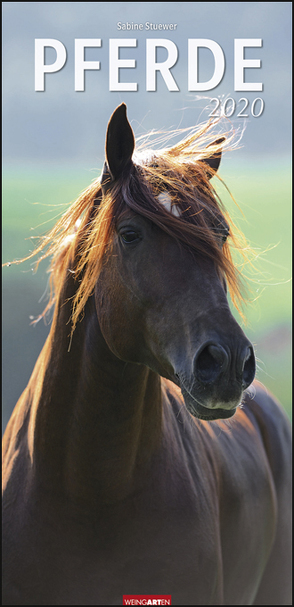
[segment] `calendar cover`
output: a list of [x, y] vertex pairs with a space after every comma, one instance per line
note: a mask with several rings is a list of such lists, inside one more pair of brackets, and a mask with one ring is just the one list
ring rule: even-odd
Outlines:
[[[53, 341], [46, 340], [52, 326], [53, 308], [44, 316], [49, 296], [49, 257], [39, 262], [37, 270], [33, 251], [60, 218], [74, 201], [103, 173], [101, 200], [107, 200], [109, 184], [131, 161], [134, 139], [155, 151], [148, 176], [165, 213], [173, 236], [177, 231], [176, 217], [199, 207], [185, 207], [179, 190], [178, 200], [158, 188], [156, 150], [174, 145], [174, 160], [180, 152], [176, 145], [184, 135], [214, 124], [218, 139], [209, 143], [218, 147], [203, 170], [203, 197], [207, 196], [208, 179], [218, 168], [223, 135], [232, 143], [224, 147], [218, 174], [211, 182], [236, 227], [244, 234], [244, 257], [235, 259], [244, 281], [244, 302], [238, 312], [230, 299], [231, 312], [248, 338], [246, 351], [239, 327], [237, 331], [244, 350], [235, 364], [240, 396], [234, 407], [240, 417], [244, 412], [239, 404], [254, 375], [254, 347], [257, 380], [277, 397], [287, 416], [291, 417], [291, 121], [291, 46], [292, 2], [129, 2], [3, 2], [2, 6], [3, 40], [3, 331], [3, 431], [29, 380], [45, 341], [44, 356], [37, 364], [43, 375], [42, 388], [36, 374], [28, 393], [35, 404], [48, 378], [43, 365], [55, 376], [62, 375], [59, 359], [52, 362]], [[254, 576], [272, 541], [258, 538], [269, 511], [258, 520], [256, 494], [261, 512], [272, 501], [266, 496], [256, 443], [242, 451], [242, 440], [235, 440], [235, 451], [249, 473], [246, 486], [241, 488], [242, 499], [230, 496], [238, 514], [245, 494], [248, 509], [238, 525], [238, 537], [224, 523], [232, 544], [238, 545], [223, 567], [237, 572], [223, 592], [219, 566], [208, 556], [203, 566], [207, 546], [218, 546], [213, 533], [208, 542], [203, 530], [211, 529], [214, 518], [208, 514], [201, 528], [190, 527], [192, 508], [203, 503], [189, 498], [190, 481], [183, 468], [163, 464], [150, 483], [150, 492], [143, 501], [141, 488], [149, 477], [149, 448], [156, 459], [156, 438], [153, 424], [141, 420], [139, 448], [132, 465], [128, 454], [136, 442], [132, 432], [122, 457], [111, 451], [113, 437], [106, 422], [104, 434], [99, 425], [101, 453], [93, 465], [93, 485], [110, 472], [102, 487], [101, 503], [86, 481], [81, 484], [90, 495], [89, 501], [79, 492], [80, 470], [89, 481], [89, 467], [80, 465], [85, 412], [79, 404], [65, 425], [66, 410], [57, 403], [76, 401], [75, 384], [86, 407], [94, 375], [91, 350], [76, 362], [71, 345], [81, 338], [79, 322], [69, 341], [67, 361], [54, 398], [47, 390], [43, 411], [32, 405], [24, 466], [29, 466], [29, 476], [17, 473], [27, 416], [14, 439], [18, 447], [9, 465], [10, 478], [25, 486], [19, 512], [4, 529], [8, 536], [8, 604], [86, 604], [196, 604], [192, 586], [195, 546], [201, 545], [204, 551], [196, 554], [197, 604], [253, 604], [259, 581], [252, 583], [251, 564]], [[130, 362], [157, 372], [169, 379], [169, 373], [159, 357], [133, 359], [142, 342], [132, 339], [135, 323], [143, 323], [135, 305], [137, 296], [129, 284], [131, 310], [123, 300], [123, 271], [107, 293], [116, 293], [117, 327], [106, 323], [104, 338], [117, 343], [116, 365], [126, 361], [119, 385], [127, 381]], [[221, 383], [233, 355], [210, 339], [196, 352], [191, 368], [196, 381], [186, 390], [186, 375], [170, 375], [181, 389], [187, 408], [194, 415], [192, 390], [198, 390], [206, 400]], [[209, 247], [220, 261], [229, 226], [213, 211], [217, 226], [200, 233], [199, 256]], [[87, 255], [87, 265], [80, 264], [81, 298], [89, 299], [95, 268], [94, 249], [103, 245], [91, 235], [82, 244]], [[70, 524], [79, 519], [80, 505], [87, 501], [86, 516], [97, 498], [99, 514], [87, 539], [76, 525], [73, 541]], [[165, 294], [165, 276], [159, 282], [157, 265], [146, 290], [146, 266], [141, 263], [139, 280], [148, 301], [157, 289]], [[120, 245], [129, 251], [144, 237], [137, 226], [118, 231]], [[84, 194], [74, 208], [78, 220], [94, 222], [100, 198], [95, 200], [89, 216]], [[176, 422], [183, 425], [181, 448], [186, 449], [194, 420], [177, 409]], [[223, 405], [220, 441], [229, 442], [235, 419]], [[103, 548], [99, 569], [82, 547], [95, 544], [96, 533]], [[75, 235], [65, 234], [55, 268], [61, 267]], [[189, 258], [181, 276], [175, 269], [175, 292], [170, 300], [176, 302], [178, 281], [188, 286]], [[109, 372], [115, 350], [104, 347], [101, 365]], [[136, 180], [123, 191], [137, 209], [130, 192], [147, 192]], [[92, 407], [91, 439], [82, 455], [97, 446], [93, 438], [97, 414]], [[201, 469], [197, 477], [206, 496], [211, 477]], [[194, 422], [210, 437], [219, 422]], [[71, 497], [69, 517], [66, 502], [54, 502], [54, 491]], [[18, 563], [12, 537], [29, 558]], [[189, 189], [188, 168], [182, 160], [183, 191]], [[156, 352], [165, 346], [165, 336], [158, 346], [155, 328], [150, 338]], [[152, 228], [160, 222], [147, 195]], [[166, 318], [155, 317], [155, 327], [169, 326], [169, 307]], [[121, 428], [128, 428], [129, 418], [117, 407]], [[234, 583], [248, 574], [251, 586], [245, 581], [243, 595]], [[245, 542], [246, 563], [238, 570], [239, 556]], [[222, 386], [225, 405], [234, 382]], [[202, 292], [210, 293], [208, 275], [203, 275]], [[232, 266], [228, 260], [216, 266], [230, 274]], [[117, 108], [108, 131], [106, 148], [108, 165], [104, 165], [107, 124]], [[63, 342], [64, 334], [55, 330], [54, 344]], [[172, 184], [170, 168], [162, 170], [167, 183]], [[148, 250], [144, 262], [154, 258], [155, 245]], [[106, 225], [109, 220], [106, 202], [101, 211]], [[204, 403], [199, 419], [210, 420]], [[237, 326], [225, 303], [221, 310]], [[125, 454], [130, 467], [130, 480], [123, 465]], [[181, 312], [189, 307], [181, 291]], [[109, 299], [101, 295], [99, 315]], [[129, 325], [127, 335], [120, 332], [123, 320]], [[9, 495], [8, 508], [16, 499], [17, 491]], [[134, 501], [128, 502], [134, 482], [136, 488]], [[64, 315], [71, 295], [59, 310]], [[171, 508], [160, 499], [170, 495]], [[74, 274], [69, 257], [65, 270]], [[118, 198], [112, 193], [122, 223]], [[145, 537], [141, 555], [138, 537]], [[17, 583], [9, 582], [21, 568]], [[224, 459], [233, 460], [228, 446]], [[110, 530], [104, 537], [103, 519]], [[154, 528], [159, 539], [154, 551]], [[98, 463], [105, 456], [106, 465], [100, 469]], [[136, 594], [122, 596], [121, 588]], [[102, 595], [96, 593], [98, 575]], [[244, 477], [240, 467], [236, 484]], [[75, 365], [72, 384], [67, 380]], [[34, 531], [27, 544], [26, 532]], [[125, 107], [131, 130], [125, 122]], [[199, 337], [186, 346], [193, 348]], [[133, 308], [137, 314], [129, 321]]]

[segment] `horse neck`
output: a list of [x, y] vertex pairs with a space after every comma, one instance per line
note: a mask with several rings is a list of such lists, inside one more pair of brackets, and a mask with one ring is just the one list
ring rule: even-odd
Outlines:
[[77, 324], [69, 350], [69, 304], [60, 305], [55, 315], [51, 331], [40, 357], [28, 388], [33, 400], [29, 434], [31, 458], [34, 462], [37, 476], [44, 486], [55, 487], [56, 492], [64, 494], [76, 503], [83, 502], [89, 507], [97, 508], [99, 502], [107, 503], [122, 499], [136, 488], [139, 479], [144, 477], [144, 472], [151, 464], [151, 459], [159, 444], [161, 432], [161, 385], [159, 376], [144, 366], [120, 361], [109, 349], [101, 333], [95, 309], [94, 298], [89, 298], [83, 320]]

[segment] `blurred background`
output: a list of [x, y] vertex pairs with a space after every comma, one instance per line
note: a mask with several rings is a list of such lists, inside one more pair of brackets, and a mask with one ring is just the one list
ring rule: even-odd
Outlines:
[[[246, 266], [243, 273], [249, 278], [248, 305], [244, 308], [245, 322], [238, 318], [248, 336], [254, 343], [258, 362], [257, 378], [278, 397], [290, 417], [291, 397], [291, 137], [291, 2], [211, 2], [154, 3], [88, 2], [3, 2], [3, 262], [22, 258], [35, 248], [33, 237], [44, 234], [86, 186], [99, 175], [103, 163], [106, 126], [112, 112], [122, 101], [126, 102], [130, 121], [137, 137], [152, 130], [183, 128], [206, 121], [212, 108], [209, 98], [216, 97], [223, 101], [230, 96], [237, 104], [243, 96], [249, 100], [248, 118], [237, 118], [237, 110], [230, 118], [229, 125], [244, 131], [240, 147], [223, 156], [220, 175], [232, 192], [238, 205], [234, 205], [223, 186], [214, 184], [236, 223], [256, 251], [255, 272]], [[16, 402], [26, 385], [50, 327], [42, 321], [32, 327], [30, 317], [37, 317], [46, 305], [47, 262], [42, 263], [35, 274], [31, 262], [3, 268], [3, 431]], [[188, 92], [187, 77], [188, 38], [205, 38], [215, 40], [222, 48], [226, 58], [225, 73], [220, 85], [203, 95]], [[156, 92], [146, 92], [145, 50], [147, 38], [170, 38], [179, 48], [179, 59], [171, 70], [180, 91], [170, 92], [159, 75]], [[67, 48], [67, 62], [59, 72], [47, 75], [44, 93], [34, 91], [34, 38], [52, 38], [60, 40]], [[137, 48], [122, 49], [122, 58], [136, 58], [136, 68], [123, 70], [121, 81], [138, 83], [138, 91], [125, 93], [109, 92], [108, 38], [137, 38]], [[262, 59], [260, 69], [245, 70], [246, 82], [264, 82], [262, 93], [234, 93], [234, 38], [263, 38], [263, 48], [247, 49], [245, 57]], [[74, 92], [74, 38], [102, 38], [102, 47], [86, 49], [85, 60], [101, 62], [101, 70], [86, 73], [84, 92]], [[146, 23], [177, 23], [177, 30], [168, 32], [118, 31], [117, 22]], [[210, 80], [213, 68], [211, 54], [203, 49], [199, 51], [200, 81]], [[249, 110], [257, 96], [263, 99], [264, 109], [259, 117], [253, 117]], [[46, 62], [51, 63], [56, 57], [47, 52]]]

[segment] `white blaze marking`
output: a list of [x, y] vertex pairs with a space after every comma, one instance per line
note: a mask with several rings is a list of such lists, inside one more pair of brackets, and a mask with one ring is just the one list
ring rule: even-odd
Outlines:
[[165, 207], [167, 211], [171, 213], [175, 216], [180, 217], [181, 213], [178, 207], [175, 203], [173, 203], [171, 198], [169, 194], [167, 192], [163, 192], [159, 194], [157, 198], [160, 203]]

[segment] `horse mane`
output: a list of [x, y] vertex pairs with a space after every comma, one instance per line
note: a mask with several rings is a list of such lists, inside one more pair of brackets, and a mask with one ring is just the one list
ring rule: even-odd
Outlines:
[[[231, 148], [232, 135], [227, 135], [225, 145], [222, 139], [216, 140], [216, 134], [211, 123], [207, 123], [197, 129], [189, 130], [188, 135], [173, 146], [145, 153], [150, 136], [143, 137], [143, 145], [135, 150], [132, 167], [121, 176], [103, 196], [100, 178], [95, 180], [71, 205], [31, 254], [25, 258], [11, 263], [19, 263], [40, 254], [35, 267], [45, 258], [51, 257], [50, 272], [50, 299], [43, 313], [37, 318], [36, 323], [58, 301], [69, 271], [78, 283], [72, 303], [72, 333], [82, 315], [87, 300], [92, 294], [103, 265], [106, 253], [110, 253], [117, 219], [125, 209], [129, 208], [150, 220], [160, 228], [203, 259], [208, 257], [213, 260], [222, 276], [226, 279], [233, 304], [240, 312], [240, 304], [244, 298], [241, 293], [242, 278], [231, 256], [230, 248], [232, 244], [245, 256], [244, 236], [234, 226], [210, 180], [215, 173], [204, 161], [209, 156], [220, 154], [224, 148]], [[166, 191], [181, 211], [181, 216], [175, 216], [164, 207], [156, 197]], [[229, 226], [228, 239], [221, 248], [215, 234], [224, 229], [224, 223]], [[188, 130], [184, 129], [171, 134], [178, 134]]]

